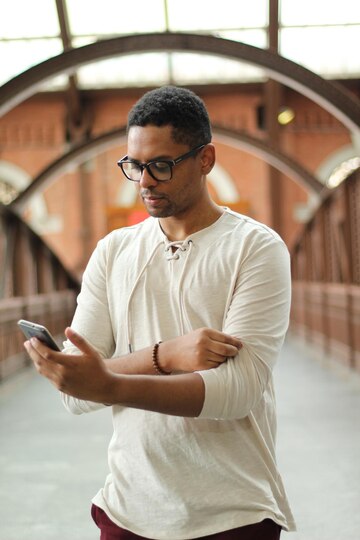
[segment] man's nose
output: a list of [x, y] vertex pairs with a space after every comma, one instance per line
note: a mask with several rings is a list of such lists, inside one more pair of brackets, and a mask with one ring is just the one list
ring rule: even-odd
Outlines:
[[142, 172], [139, 184], [141, 188], [147, 188], [151, 186], [156, 186], [158, 183], [149, 173], [146, 167], [144, 167], [142, 171]]

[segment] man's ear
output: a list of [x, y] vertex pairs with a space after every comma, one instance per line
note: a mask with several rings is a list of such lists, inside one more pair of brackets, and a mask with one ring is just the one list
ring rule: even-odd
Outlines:
[[209, 174], [214, 166], [216, 157], [215, 154], [215, 148], [213, 144], [209, 143], [202, 149], [201, 154], [201, 159], [202, 173], [205, 175]]

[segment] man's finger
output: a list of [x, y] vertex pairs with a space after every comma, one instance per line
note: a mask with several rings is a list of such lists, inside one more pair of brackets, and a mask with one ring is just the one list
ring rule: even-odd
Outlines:
[[[38, 343], [34, 343], [35, 337], [34, 339], [24, 342], [24, 346], [26, 350], [34, 364], [35, 367], [40, 374], [46, 377], [53, 382], [56, 378], [58, 358], [55, 359], [51, 357], [53, 351], [44, 346], [40, 341], [36, 340]], [[38, 346], [48, 352], [42, 354], [36, 347]]]
[[227, 334], [223, 334], [222, 332], [221, 336], [222, 334], [223, 339], [219, 340], [220, 341], [227, 344], [235, 347], [239, 350], [242, 346], [242, 344], [241, 340], [234, 336], [231, 336]]
[[30, 357], [36, 366], [41, 366], [43, 372], [45, 368], [53, 372], [55, 364], [61, 366], [72, 366], [74, 363], [74, 356], [64, 354], [60, 352], [51, 349], [45, 345], [39, 340], [34, 337], [24, 343], [24, 345]]
[[234, 336], [229, 335], [214, 329], [211, 329], [211, 332], [209, 337], [215, 341], [221, 342], [222, 343], [226, 343], [230, 345], [232, 345], [238, 348], [239, 350], [242, 346], [242, 344], [240, 339]]
[[49, 347], [40, 340], [38, 338], [32, 337], [31, 339], [24, 343], [25, 347], [29, 353], [29, 348], [25, 346], [29, 344], [30, 350], [34, 350], [36, 354], [40, 356], [49, 360], [55, 360], [56, 354], [59, 354], [59, 352], [49, 348]]

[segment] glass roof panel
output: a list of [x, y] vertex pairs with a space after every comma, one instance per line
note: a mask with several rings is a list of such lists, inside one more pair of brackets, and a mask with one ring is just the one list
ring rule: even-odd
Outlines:
[[[206, 33], [250, 44], [262, 48], [267, 46], [268, 0], [221, 0], [221, 5], [215, 7], [207, 0], [132, 0], [126, 3], [119, 0], [103, 0], [96, 2], [85, 0], [64, 0], [68, 12], [74, 47], [117, 35], [164, 31], [168, 17], [169, 30], [176, 31]], [[336, 2], [325, 0], [303, 0], [299, 3], [292, 0], [281, 0], [280, 9], [282, 29], [280, 35], [280, 53], [328, 78], [360, 77], [360, 57], [358, 53], [360, 38], [360, 0], [343, 0]], [[253, 66], [219, 57], [188, 53], [142, 53], [95, 63], [82, 68], [79, 72], [82, 88], [102, 88], [120, 86], [158, 84], [169, 81], [195, 83], [260, 80], [264, 73]], [[0, 76], [0, 84], [41, 61], [63, 52], [55, 0], [10, 0], [0, 12]], [[63, 75], [46, 84], [46, 88], [58, 88], [63, 86], [66, 79]]]
[[256, 2], [245, 0], [221, 0], [221, 5], [217, 3], [217, 9], [210, 5], [209, 0], [168, 0], [169, 25], [171, 31], [199, 31], [219, 29], [233, 29], [259, 27], [263, 27], [267, 25], [268, 17], [267, 0], [256, 0]]
[[359, 50], [360, 38], [360, 25], [356, 26], [341, 26], [290, 28], [281, 30], [280, 37], [280, 53], [284, 56], [327, 78], [356, 77], [360, 76], [360, 55], [354, 52]]
[[1, 6], [0, 27], [0, 39], [9, 38], [51, 37], [58, 36], [60, 32], [55, 1], [43, 0], [31, 0], [27, 1], [21, 0], [9, 0]]
[[78, 70], [78, 82], [80, 87], [84, 89], [89, 88], [110, 88], [164, 84], [168, 81], [168, 62], [167, 53], [142, 53], [144, 54], [129, 55], [93, 63], [83, 67]]
[[61, 91], [65, 90], [68, 86], [69, 85], [68, 76], [66, 75], [58, 75], [47, 81], [43, 83], [39, 89], [39, 91], [43, 92], [50, 91]]
[[280, 16], [281, 24], [287, 26], [316, 25], [328, 25], [355, 23], [360, 23], [360, 0], [343, 0], [339, 1], [319, 0], [302, 0], [298, 2], [291, 0], [281, 0]]
[[173, 83], [178, 84], [189, 84], [196, 83], [200, 80], [204, 83], [216, 83], [257, 81], [264, 80], [264, 74], [262, 70], [235, 60], [224, 59], [210, 55], [190, 53], [145, 53], [141, 54], [130, 55], [94, 63], [83, 67], [78, 70], [78, 84], [82, 89], [97, 88], [119, 88], [131, 86], [144, 86]]
[[27, 40], [5, 41], [0, 41], [0, 58], [6, 58], [7, 62], [0, 62], [0, 84], [4, 84], [8, 80], [26, 70], [26, 69], [62, 52], [62, 43], [60, 39], [52, 38], [54, 39], [39, 39]]
[[239, 30], [217, 31], [216, 34], [217, 36], [222, 38], [245, 43], [258, 47], [263, 48], [267, 47], [267, 31], [260, 29], [250, 29], [246, 30]]
[[164, 4], [163, 0], [132, 0], [129, 2], [125, 2], [117, 0], [101, 0], [101, 2], [94, 2], [87, 0], [67, 0], [69, 20], [71, 30], [74, 35], [97, 35], [106, 36], [124, 34], [140, 33], [161, 31], [165, 30], [165, 25]]
[[225, 59], [211, 55], [188, 53], [174, 53], [172, 56], [172, 65], [173, 69], [172, 73], [175, 83], [182, 84], [193, 84], [197, 82], [222, 84], [225, 83], [242, 83], [250, 81], [259, 81], [265, 79], [263, 70], [236, 60]]
[[98, 41], [98, 37], [93, 35], [94, 36], [88, 35], [90, 36], [85, 36], [77, 37], [72, 40], [73, 46], [74, 48], [78, 48], [95, 42]]

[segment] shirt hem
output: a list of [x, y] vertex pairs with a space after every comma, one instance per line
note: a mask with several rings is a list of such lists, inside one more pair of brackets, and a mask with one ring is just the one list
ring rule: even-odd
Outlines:
[[227, 523], [224, 529], [224, 521], [217, 527], [215, 523], [213, 527], [204, 529], [192, 528], [191, 532], [175, 534], [172, 528], [170, 533], [166, 531], [162, 534], [155, 533], [148, 530], [144, 530], [122, 522], [113, 516], [105, 501], [101, 490], [92, 500], [91, 502], [103, 510], [111, 521], [120, 527], [140, 536], [154, 540], [189, 540], [223, 532], [242, 527], [259, 523], [266, 519], [271, 519], [283, 529], [287, 532], [292, 532], [296, 531], [296, 524], [292, 521], [284, 521], [270, 511], [263, 511], [257, 512], [250, 518], [242, 520], [238, 520]]

